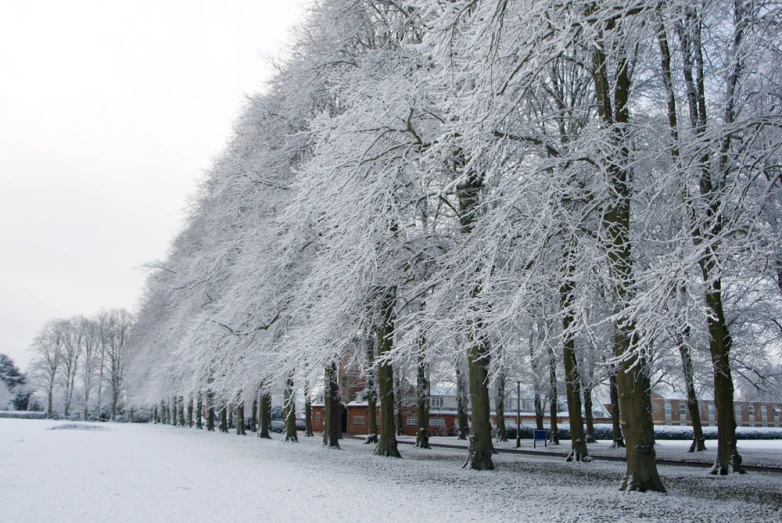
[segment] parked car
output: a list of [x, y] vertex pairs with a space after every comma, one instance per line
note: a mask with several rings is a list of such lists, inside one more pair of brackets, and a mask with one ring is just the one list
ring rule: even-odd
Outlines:
[[296, 420], [296, 426], [297, 430], [304, 431], [306, 430], [306, 424], [304, 419], [298, 418]]
[[278, 433], [282, 433], [285, 429], [285, 425], [284, 420], [280, 419], [275, 419], [271, 420], [271, 430], [274, 432]]

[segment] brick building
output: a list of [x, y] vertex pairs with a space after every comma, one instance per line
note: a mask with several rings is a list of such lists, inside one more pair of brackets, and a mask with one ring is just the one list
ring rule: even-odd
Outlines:
[[[457, 399], [455, 387], [449, 386], [433, 386], [430, 394], [429, 435], [451, 435], [456, 433], [458, 425], [457, 416]], [[354, 399], [341, 403], [343, 432], [358, 435], [368, 434], [368, 404], [364, 401], [363, 390], [354, 389]], [[515, 393], [510, 393], [505, 399], [505, 422], [507, 427], [515, 427], [518, 405], [521, 425], [535, 425], [534, 398], [526, 392], [518, 401]], [[416, 435], [418, 427], [414, 391], [408, 384], [400, 402], [397, 423], [401, 423], [402, 433], [412, 436]], [[312, 405], [313, 421], [313, 430], [319, 431], [323, 430], [323, 406], [322, 397]], [[601, 403], [595, 402], [593, 406], [593, 415], [595, 423], [610, 423], [610, 414]], [[561, 415], [557, 417], [558, 423], [567, 423], [569, 419], [564, 398], [560, 398], [558, 411]], [[496, 412], [491, 411], [491, 422], [496, 427]], [[549, 425], [549, 416], [544, 416], [544, 424]], [[380, 423], [380, 412], [378, 407], [377, 412], [378, 423]], [[349, 386], [345, 390], [352, 391]], [[470, 415], [468, 409], [468, 421]], [[345, 383], [350, 384], [349, 380]]]
[[[735, 416], [737, 425], [747, 427], [781, 427], [782, 402], [762, 402], [734, 400]], [[685, 397], [659, 393], [652, 393], [652, 409], [653, 421], [655, 425], [679, 425], [684, 426], [692, 424]], [[703, 426], [716, 426], [716, 407], [713, 400], [699, 400], [699, 410]]]

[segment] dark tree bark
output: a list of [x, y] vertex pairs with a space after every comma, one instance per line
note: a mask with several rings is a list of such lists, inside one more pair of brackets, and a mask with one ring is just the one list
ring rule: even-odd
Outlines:
[[378, 443], [377, 407], [377, 393], [376, 378], [375, 355], [375, 350], [374, 341], [367, 341], [367, 393], [368, 415], [368, 435], [364, 443]]
[[341, 433], [340, 391], [337, 373], [337, 366], [336, 362], [332, 362], [325, 370], [325, 385], [324, 400], [325, 412], [323, 440], [323, 445], [333, 449], [340, 449], [339, 441]]
[[467, 393], [464, 375], [457, 365], [456, 371], [457, 389], [457, 414], [458, 434], [457, 439], [462, 440], [467, 440], [469, 432], [467, 409]]
[[416, 447], [421, 448], [429, 449], [429, 417], [430, 395], [430, 385], [426, 373], [426, 366], [424, 349], [426, 340], [422, 338], [419, 344], [418, 360], [417, 365], [416, 399], [417, 415], [417, 424]]
[[504, 371], [501, 371], [498, 376], [497, 389], [496, 402], [497, 436], [497, 441], [502, 442], [508, 442], [504, 410], [505, 386], [505, 378]]
[[679, 347], [687, 393], [687, 403], [693, 429], [693, 441], [688, 452], [702, 451], [706, 451], [705, 440], [703, 432], [698, 400], [695, 388], [693, 363], [689, 346], [682, 342]]
[[298, 442], [298, 438], [296, 424], [295, 409], [295, 396], [293, 375], [291, 372], [287, 377], [284, 395], [284, 401], [285, 431], [283, 441]]
[[172, 398], [171, 405], [172, 411], [171, 422], [172, 426], [177, 426], [178, 418], [178, 404], [177, 406], [178, 402], [176, 395]]
[[612, 448], [621, 448], [625, 447], [624, 438], [622, 434], [620, 422], [620, 415], [619, 398], [616, 377], [616, 371], [615, 366], [611, 365], [609, 372], [609, 388], [611, 404], [611, 413], [613, 429], [613, 441]]
[[591, 384], [587, 384], [583, 384], [584, 405], [586, 428], [586, 443], [596, 443], [594, 424], [592, 390]]
[[387, 357], [391, 350], [393, 345], [396, 293], [394, 288], [387, 288], [382, 300], [380, 328], [377, 333], [378, 355], [380, 361], [378, 373], [380, 406], [381, 412], [379, 440], [374, 451], [375, 455], [390, 457], [401, 457], [398, 450], [395, 431], [394, 412], [395, 403], [394, 399], [394, 376], [392, 364]]
[[[733, 402], [734, 390], [729, 360], [732, 341], [724, 314], [721, 290], [721, 278], [718, 274], [719, 260], [714, 247], [719, 244], [723, 226], [723, 216], [719, 199], [720, 183], [714, 184], [710, 168], [711, 156], [704, 144], [700, 165], [699, 191], [701, 199], [707, 203], [704, 214], [699, 221], [686, 191], [683, 197], [688, 206], [688, 223], [694, 245], [705, 248], [698, 261], [705, 286], [705, 300], [708, 311], [707, 321], [714, 374], [714, 393], [717, 410], [718, 440], [717, 459], [710, 473], [724, 475], [732, 468], [735, 472], [745, 473], [736, 447], [734, 407]], [[688, 11], [684, 23], [679, 25], [683, 62], [683, 74], [686, 88], [691, 124], [697, 138], [708, 141], [705, 137], [707, 129], [706, 99], [700, 13], [695, 8]], [[727, 81], [725, 124], [732, 124], [735, 119], [735, 95], [742, 65], [738, 51], [742, 44], [744, 26], [742, 2], [734, 2], [734, 58]], [[658, 34], [662, 60], [662, 72], [668, 100], [668, 117], [673, 143], [671, 154], [676, 165], [679, 158], [676, 101], [671, 78], [671, 55], [664, 26], [661, 21]], [[693, 423], [694, 439], [690, 451], [705, 450], [698, 404], [693, 384], [691, 357], [685, 343], [680, 345], [688, 396], [688, 405]], [[719, 167], [724, 178], [727, 167], [727, 154], [730, 148], [731, 134], [723, 140]]]
[[246, 435], [244, 419], [244, 401], [241, 391], [237, 394], [235, 403], [236, 405], [236, 435]]
[[258, 430], [258, 400], [257, 396], [254, 396], [251, 408], [251, 426], [250, 430], [254, 433]]
[[490, 402], [488, 388], [489, 351], [485, 340], [474, 338], [475, 334], [474, 329], [470, 335], [470, 347], [468, 353], [470, 376], [470, 390], [472, 417], [472, 421], [470, 429], [470, 442], [468, 458], [464, 466], [476, 470], [494, 470], [492, 455], [494, 451], [491, 434], [490, 411]]
[[193, 426], [194, 403], [194, 399], [192, 393], [188, 396], [187, 417], [187, 424], [188, 428], [192, 428]]
[[228, 405], [225, 403], [223, 403], [219, 411], [219, 421], [218, 430], [221, 432], [228, 433], [228, 423], [227, 419], [228, 409]]
[[199, 391], [197, 395], [196, 412], [196, 417], [195, 424], [196, 428], [200, 430], [203, 429], [202, 418], [204, 409], [202, 393]]
[[[600, 27], [598, 35], [599, 40], [592, 51], [594, 84], [599, 118], [610, 132], [611, 152], [604, 159], [610, 193], [602, 219], [602, 228], [605, 232], [609, 274], [611, 278], [615, 317], [614, 332], [614, 352], [619, 361], [617, 368], [617, 382], [623, 422], [624, 435], [627, 440], [627, 469], [620, 488], [624, 490], [666, 492], [656, 468], [649, 378], [647, 362], [635, 350], [635, 327], [630, 319], [625, 317], [625, 305], [633, 298], [633, 263], [630, 234], [631, 180], [630, 176], [629, 139], [626, 135], [629, 118], [628, 98], [631, 84], [627, 54], [621, 43], [623, 36], [616, 26], [608, 23], [606, 30], [617, 33], [618, 41], [604, 38]], [[617, 55], [613, 82], [608, 79], [609, 64], [603, 45], [612, 46]]]
[[535, 392], [534, 399], [535, 418], [536, 426], [536, 430], [544, 430], [544, 422], [545, 412], [544, 403], [539, 392]]
[[312, 426], [312, 415], [311, 400], [308, 383], [305, 383], [304, 391], [305, 403], [305, 437], [314, 437]]
[[400, 379], [398, 375], [395, 375], [394, 380], [395, 411], [396, 420], [395, 425], [396, 431], [396, 435], [400, 436], [404, 435], [403, 428], [402, 392]]
[[154, 424], [158, 424], [159, 422], [158, 408], [157, 405], [154, 408], [154, 412], [153, 416]]
[[542, 387], [540, 382], [539, 371], [539, 357], [536, 355], [534, 339], [533, 335], [531, 333], [529, 345], [530, 353], [530, 360], [532, 364], [532, 369], [534, 376], [534, 380], [533, 384], [534, 394], [533, 400], [534, 406], [536, 429], [539, 430], [544, 430], [544, 422], [545, 412], [544, 401], [541, 394]]
[[257, 434], [259, 438], [271, 439], [269, 431], [270, 430], [271, 412], [271, 394], [263, 389], [263, 383], [260, 387], [259, 414], [259, 425]]
[[186, 426], [185, 417], [185, 404], [183, 396], [179, 396], [178, 401], [179, 426], [184, 427]]
[[579, 373], [575, 347], [575, 340], [571, 329], [574, 321], [573, 305], [575, 288], [574, 275], [576, 269], [573, 257], [573, 239], [563, 239], [563, 265], [564, 269], [559, 291], [560, 295], [560, 308], [562, 315], [563, 352], [564, 360], [566, 389], [571, 441], [571, 451], [566, 461], [592, 461], [588, 457], [588, 452], [582, 414], [581, 391], [581, 378]]
[[[488, 342], [483, 335], [481, 319], [469, 319], [467, 323], [468, 345], [467, 354], [472, 418], [468, 458], [464, 466], [478, 470], [490, 470], [494, 468], [492, 457], [494, 451], [491, 434], [490, 411], [490, 402], [488, 386], [488, 372], [490, 360]], [[483, 177], [474, 171], [468, 171], [466, 181], [457, 187], [457, 195], [459, 206], [459, 217], [461, 232], [465, 236], [472, 233], [477, 216], [483, 187]], [[462, 170], [466, 164], [463, 153], [458, 151], [456, 170]], [[471, 291], [472, 297], [476, 297], [481, 293], [480, 284]]]
[[[701, 421], [699, 407], [694, 384], [694, 371], [690, 349], [687, 343], [689, 336], [689, 326], [684, 325], [682, 331], [679, 335], [679, 348], [687, 392], [688, 406], [693, 427], [693, 440], [689, 452], [706, 450]], [[672, 80], [671, 63], [671, 55], [664, 23], [661, 21], [658, 31], [658, 39], [661, 56], [661, 67], [664, 85], [666, 89], [667, 101], [668, 121], [672, 140], [671, 155], [674, 165], [678, 164], [680, 158], [676, 101]], [[690, 108], [694, 128], [698, 128], [699, 110], [694, 100]], [[689, 58], [685, 58], [685, 69], [688, 69]], [[681, 196], [687, 204], [687, 196], [686, 192]], [[681, 294], [686, 294], [686, 287], [683, 287]], [[685, 47], [689, 46], [685, 42]]]
[[206, 396], [206, 421], [207, 431], [215, 431], [215, 426], [214, 422], [215, 418], [214, 393], [210, 390], [208, 390]]
[[551, 394], [550, 403], [550, 443], [552, 444], [559, 445], [558, 428], [558, 397], [556, 371], [556, 367], [557, 361], [553, 346], [549, 350], [549, 373]]

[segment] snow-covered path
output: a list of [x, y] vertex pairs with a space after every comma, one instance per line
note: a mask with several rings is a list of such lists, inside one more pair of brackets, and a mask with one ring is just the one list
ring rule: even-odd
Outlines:
[[402, 446], [403, 460], [373, 457], [371, 447], [354, 440], [343, 439], [344, 451], [330, 451], [319, 447], [319, 438], [302, 439], [299, 445], [157, 425], [101, 424], [107, 430], [48, 430], [65, 422], [0, 419], [0, 521], [124, 522], [263, 521], [403, 522], [416, 521], [634, 521], [639, 519], [667, 521], [782, 521], [779, 493], [782, 489], [782, 476], [756, 474], [715, 479], [694, 471], [660, 467], [671, 495], [624, 493], [616, 491], [624, 465], [617, 463], [568, 464], [545, 458], [496, 455], [497, 472], [477, 472], [460, 469], [465, 452], [450, 449], [422, 450]]

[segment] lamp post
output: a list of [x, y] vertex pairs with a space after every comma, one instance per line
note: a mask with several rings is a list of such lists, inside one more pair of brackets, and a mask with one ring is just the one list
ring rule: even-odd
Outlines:
[[516, 435], [516, 448], [520, 448], [520, 381], [517, 381], [517, 417], [516, 422], [517, 420]]

